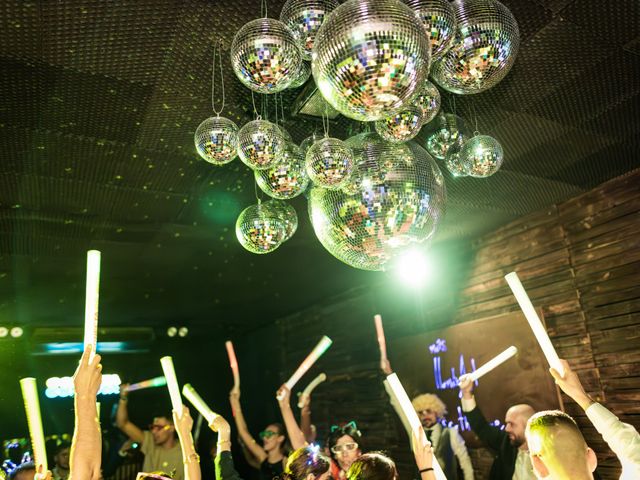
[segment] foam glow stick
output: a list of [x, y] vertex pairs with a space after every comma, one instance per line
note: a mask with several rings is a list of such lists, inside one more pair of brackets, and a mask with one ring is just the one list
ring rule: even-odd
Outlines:
[[[294, 373], [285, 384], [290, 391], [299, 380], [328, 348], [332, 345], [332, 341], [328, 336], [324, 336], [305, 359]], [[277, 397], [280, 401], [281, 397]]]
[[101, 253], [96, 250], [89, 250], [87, 253], [86, 292], [85, 313], [84, 340], [84, 346], [85, 350], [90, 343], [93, 347], [90, 357], [91, 362], [96, 352], [98, 321], [99, 287]]
[[48, 468], [44, 436], [43, 432], [41, 414], [35, 378], [29, 377], [20, 380], [20, 384], [22, 392], [34, 456], [36, 466], [42, 465], [45, 472]]
[[510, 346], [505, 350], [501, 353], [493, 358], [471, 373], [466, 376], [473, 381], [477, 380], [509, 359], [517, 354], [518, 350], [515, 346]]
[[206, 420], [209, 426], [218, 415], [209, 408], [208, 406], [196, 391], [190, 384], [185, 384], [182, 389], [182, 393], [197, 410]]
[[179, 387], [172, 358], [169, 355], [161, 358], [160, 362], [167, 382], [167, 386], [171, 399], [172, 407], [178, 414], [182, 413], [183, 405]]
[[234, 381], [234, 385], [233, 390], [239, 390], [240, 386], [240, 380], [238, 364], [233, 345], [231, 341], [226, 341], [225, 344], [227, 351], [229, 359], [230, 366], [233, 374]]
[[159, 387], [167, 385], [167, 379], [163, 376], [153, 378], [129, 385], [126, 390], [129, 392], [143, 389]]
[[383, 328], [381, 315], [378, 314], [374, 316], [374, 320], [376, 328], [377, 338], [379, 344], [379, 348], [382, 361], [387, 360], [386, 342]]
[[305, 402], [307, 397], [309, 397], [312, 391], [321, 383], [325, 381], [327, 377], [325, 373], [321, 373], [310, 383], [307, 386], [303, 391], [299, 398], [298, 403], [298, 408], [302, 408]]
[[[413, 430], [419, 429], [422, 433], [422, 441], [428, 443], [424, 430], [416, 412], [406, 392], [396, 374], [394, 373], [387, 377], [387, 382], [391, 388], [391, 392], [407, 421]], [[436, 479], [441, 480], [447, 480], [437, 460], [434, 455], [432, 465]]]
[[515, 271], [504, 276], [518, 302], [550, 366], [564, 376], [564, 369], [553, 346], [545, 328], [539, 318], [523, 286]]

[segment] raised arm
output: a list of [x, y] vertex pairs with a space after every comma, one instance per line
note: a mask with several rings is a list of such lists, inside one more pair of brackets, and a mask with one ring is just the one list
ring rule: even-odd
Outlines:
[[193, 420], [187, 407], [183, 405], [183, 410], [180, 416], [174, 409], [173, 414], [174, 425], [179, 438], [182, 451], [182, 455], [184, 466], [184, 480], [201, 480], [201, 471], [199, 461], [199, 457], [195, 449], [193, 438], [191, 433], [193, 425]]
[[101, 438], [100, 427], [97, 415], [96, 397], [102, 381], [102, 368], [100, 355], [95, 355], [90, 363], [89, 359], [92, 348], [90, 344], [85, 350], [73, 378], [74, 385], [75, 425], [70, 457], [70, 479], [77, 480], [97, 480], [101, 478]]
[[128, 393], [127, 388], [130, 384], [122, 384], [120, 388], [120, 394], [118, 406], [116, 414], [116, 424], [119, 429], [135, 442], [142, 444], [144, 439], [143, 431], [131, 422], [130, 422], [128, 414]]
[[436, 478], [433, 467], [433, 450], [431, 445], [426, 438], [422, 429], [422, 427], [416, 427], [412, 432], [411, 439], [413, 451], [417, 467], [419, 471], [421, 480], [436, 480]]
[[462, 375], [459, 380], [459, 385], [462, 395], [461, 404], [473, 432], [485, 443], [491, 448], [498, 451], [502, 443], [507, 435], [507, 433], [489, 424], [480, 410], [477, 406], [475, 400], [473, 393], [473, 381], [466, 375]]
[[255, 440], [251, 435], [249, 431], [245, 420], [243, 414], [240, 403], [240, 391], [235, 389], [230, 392], [230, 401], [237, 429], [240, 437], [245, 444], [247, 448], [260, 464], [267, 458], [267, 454], [264, 450]]
[[209, 426], [214, 431], [218, 433], [217, 448], [217, 453], [215, 461], [215, 466], [216, 480], [242, 480], [236, 470], [230, 453], [231, 445], [230, 437], [231, 431], [228, 423], [222, 416], [216, 416], [213, 421]]
[[307, 443], [304, 434], [297, 423], [290, 404], [290, 390], [286, 385], [282, 385], [277, 393], [278, 401], [283, 419], [291, 445], [294, 450], [307, 446]]
[[311, 401], [311, 395], [304, 395], [304, 402], [301, 408], [300, 419], [300, 427], [304, 435], [306, 442], [311, 443], [315, 442], [316, 436], [316, 432], [315, 427], [312, 423], [311, 416], [311, 409], [310, 405]]

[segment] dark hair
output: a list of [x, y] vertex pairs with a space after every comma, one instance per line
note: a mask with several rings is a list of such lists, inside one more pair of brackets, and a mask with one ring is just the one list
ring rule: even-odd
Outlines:
[[287, 432], [285, 427], [282, 423], [274, 422], [267, 425], [268, 426], [272, 425], [276, 427], [278, 432], [278, 436], [284, 436], [284, 440], [281, 445], [280, 449], [282, 454], [287, 456], [292, 449], [289, 443]]
[[35, 475], [36, 469], [35, 464], [32, 462], [27, 462], [20, 465], [14, 469], [11, 473], [9, 477], [9, 480], [14, 480], [20, 472], [25, 472], [30, 470], [34, 470], [33, 471]]
[[67, 441], [62, 441], [56, 445], [53, 451], [54, 451], [54, 456], [59, 454], [62, 450], [71, 448], [71, 443]]
[[380, 452], [373, 452], [362, 455], [353, 462], [346, 475], [348, 480], [395, 480], [398, 476], [395, 464], [392, 459]]
[[296, 450], [289, 455], [285, 469], [282, 475], [282, 480], [305, 480], [308, 475], [312, 473], [316, 478], [328, 471], [330, 467], [330, 460], [319, 452], [319, 447], [313, 446], [302, 447]]
[[348, 423], [338, 426], [337, 425], [331, 426], [329, 434], [326, 441], [326, 445], [329, 450], [331, 458], [335, 459], [335, 454], [331, 450], [337, 443], [337, 442], [342, 436], [347, 435], [354, 439], [354, 440], [359, 446], [362, 451], [362, 433], [358, 429], [354, 420]]

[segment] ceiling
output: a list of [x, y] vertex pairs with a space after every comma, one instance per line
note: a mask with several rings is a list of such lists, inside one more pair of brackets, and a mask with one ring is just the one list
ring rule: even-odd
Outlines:
[[[245, 22], [260, 15], [259, 1], [137, 0], [105, 2], [101, 0], [37, 1], [0, 1], [0, 325], [77, 325], [83, 315], [85, 250], [98, 247], [103, 253], [101, 320], [103, 324], [163, 326], [185, 324], [239, 334], [334, 294], [382, 279], [382, 274], [358, 271], [340, 263], [320, 246], [309, 223], [304, 197], [293, 200], [301, 222], [295, 237], [271, 255], [256, 256], [243, 250], [235, 240], [234, 221], [241, 210], [255, 201], [252, 174], [239, 160], [216, 168], [198, 159], [192, 140], [197, 125], [211, 114], [210, 98], [212, 41], [220, 37], [229, 40]], [[640, 17], [638, 0], [505, 0], [518, 20], [522, 37], [521, 50], [512, 71], [496, 88], [475, 96], [443, 98], [444, 109], [460, 115], [503, 143], [506, 161], [501, 171], [489, 179], [446, 178], [448, 191], [447, 216], [435, 241], [465, 241], [527, 213], [579, 194], [608, 179], [639, 167]], [[251, 93], [234, 77], [225, 54], [226, 106], [223, 114], [241, 125], [251, 119]], [[285, 126], [298, 142], [320, 127], [315, 121], [291, 117], [290, 108], [299, 90], [284, 95]], [[333, 125], [335, 136], [346, 136], [350, 123], [343, 119]], [[278, 16], [283, 0], [268, 0], [269, 16]]]

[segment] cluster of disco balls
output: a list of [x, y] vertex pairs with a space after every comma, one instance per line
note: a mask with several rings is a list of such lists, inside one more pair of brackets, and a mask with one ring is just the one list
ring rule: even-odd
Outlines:
[[260, 254], [272, 252], [292, 236], [297, 227], [297, 214], [285, 201], [305, 193], [314, 230], [322, 245], [341, 261], [359, 269], [382, 270], [407, 247], [428, 244], [444, 214], [446, 193], [443, 177], [434, 157], [454, 176], [488, 177], [498, 171], [503, 161], [502, 146], [492, 137], [472, 132], [460, 117], [441, 111], [440, 91], [428, 78], [447, 92], [464, 95], [480, 93], [496, 85], [512, 68], [519, 45], [519, 28], [511, 12], [497, 0], [349, 0], [341, 4], [336, 0], [286, 0], [279, 19], [261, 18], [247, 23], [236, 34], [231, 47], [231, 67], [241, 83], [256, 93], [271, 94], [304, 85], [311, 77], [325, 101], [344, 116], [360, 122], [372, 122], [373, 130], [342, 140], [327, 135], [313, 135], [297, 146], [281, 126], [258, 117], [239, 128], [233, 121], [217, 116], [205, 120], [196, 130], [195, 141], [199, 155], [212, 164], [223, 165], [237, 157], [253, 170], [257, 186], [272, 199], [246, 208], [236, 220], [237, 239], [249, 251]]

